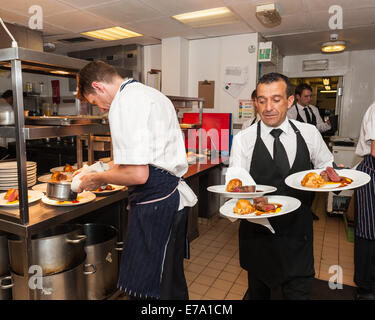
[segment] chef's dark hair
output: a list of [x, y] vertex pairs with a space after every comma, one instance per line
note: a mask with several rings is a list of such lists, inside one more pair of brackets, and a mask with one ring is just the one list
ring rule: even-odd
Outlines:
[[78, 86], [77, 98], [82, 101], [86, 101], [85, 95], [95, 92], [92, 86], [93, 81], [101, 82], [112, 83], [112, 81], [115, 77], [119, 75], [113, 67], [108, 64], [100, 60], [96, 60], [89, 63], [81, 69], [77, 75], [77, 88]]
[[312, 87], [309, 85], [305, 83], [301, 83], [303, 84], [299, 84], [296, 88], [295, 91], [295, 95], [297, 95], [297, 94], [301, 96], [301, 95], [303, 91], [303, 90], [307, 90], [312, 91]]
[[2, 94], [2, 98], [6, 99], [13, 96], [13, 91], [9, 89], [7, 90]]
[[259, 84], [268, 84], [279, 81], [284, 81], [286, 84], [286, 91], [287, 97], [289, 97], [293, 95], [293, 88], [288, 77], [282, 74], [271, 72], [273, 73], [268, 73], [262, 76], [258, 82], [257, 86], [258, 88]]

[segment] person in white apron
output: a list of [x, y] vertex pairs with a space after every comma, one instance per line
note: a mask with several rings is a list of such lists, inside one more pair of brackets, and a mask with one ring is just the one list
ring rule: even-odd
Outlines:
[[188, 212], [186, 207], [195, 205], [197, 197], [182, 179], [188, 168], [184, 140], [172, 102], [158, 90], [144, 85], [133, 79], [124, 79], [109, 65], [99, 61], [94, 61], [85, 66], [77, 75], [79, 96], [103, 110], [110, 110], [108, 115], [113, 147], [114, 164], [109, 171], [98, 173], [90, 173], [83, 176], [78, 192], [85, 190], [93, 190], [102, 185], [108, 184], [125, 185], [129, 187], [129, 219], [121, 261], [118, 287], [132, 297], [140, 299], [188, 299], [188, 291], [183, 266], [183, 257], [188, 257], [187, 224]]
[[355, 190], [355, 235], [354, 258], [354, 265], [355, 269], [354, 276], [354, 281], [358, 287], [356, 298], [365, 300], [375, 300], [375, 102], [368, 109], [365, 114], [362, 121], [360, 134], [356, 150], [356, 154], [364, 158], [358, 166], [357, 170], [367, 173], [371, 177], [371, 181], [367, 184]]

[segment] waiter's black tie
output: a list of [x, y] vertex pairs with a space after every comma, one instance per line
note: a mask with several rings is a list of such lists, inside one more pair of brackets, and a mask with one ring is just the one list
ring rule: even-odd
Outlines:
[[306, 115], [307, 123], [312, 124], [312, 121], [309, 111], [307, 107], [306, 108], [305, 106], [304, 111]]
[[280, 129], [274, 129], [271, 131], [271, 135], [275, 138], [273, 148], [273, 157], [279, 172], [284, 177], [288, 175], [290, 168], [288, 159], [287, 154], [283, 145], [279, 137], [283, 131]]

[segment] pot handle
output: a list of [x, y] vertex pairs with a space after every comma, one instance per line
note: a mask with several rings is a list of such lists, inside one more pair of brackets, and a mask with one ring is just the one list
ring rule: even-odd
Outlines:
[[77, 238], [75, 239], [66, 239], [66, 242], [73, 244], [77, 244], [82, 242], [83, 241], [87, 239], [87, 235], [77, 235]]
[[[12, 278], [12, 276], [5, 276], [7, 277], [0, 278], [0, 288], [3, 289], [8, 289], [13, 287], [14, 285]], [[8, 285], [4, 285], [1, 283], [5, 280], [11, 280], [11, 283]]]
[[115, 250], [118, 251], [122, 251], [123, 249], [123, 247], [122, 247], [124, 243], [125, 242], [118, 242], [117, 241], [116, 246], [122, 246], [120, 247], [116, 247]]
[[84, 264], [84, 268], [92, 267], [93, 269], [93, 271], [86, 271], [82, 272], [85, 274], [83, 275], [87, 275], [94, 274], [96, 272], [96, 268], [95, 265], [91, 264]]

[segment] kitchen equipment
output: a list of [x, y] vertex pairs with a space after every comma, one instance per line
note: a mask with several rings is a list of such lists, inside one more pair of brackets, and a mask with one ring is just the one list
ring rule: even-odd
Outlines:
[[[8, 249], [7, 234], [4, 232], [0, 231], [0, 276], [3, 276], [9, 273], [9, 256]], [[1, 297], [0, 299], [1, 301]]]
[[11, 280], [11, 276], [7, 275], [7, 276], [0, 277], [0, 300], [12, 300], [12, 287], [13, 285]]
[[4, 99], [0, 99], [0, 125], [4, 126], [8, 126], [16, 124], [15, 123], [14, 112], [12, 107], [8, 104], [6, 102]]
[[65, 200], [69, 201], [70, 200], [76, 200], [77, 198], [77, 192], [72, 191], [71, 188], [71, 182], [67, 181], [61, 181], [57, 182], [53, 181], [49, 181], [48, 183], [47, 181], [47, 192], [46, 194], [48, 198], [53, 199], [64, 201]]
[[64, 116], [30, 116], [25, 118], [25, 122], [26, 124], [35, 125], [39, 125], [62, 126], [74, 124], [83, 124], [102, 123], [102, 117], [98, 116], [85, 116], [87, 115], [79, 116], [70, 116], [66, 115]]
[[118, 253], [115, 251], [121, 251], [123, 248], [116, 248], [121, 244], [117, 242], [117, 238], [118, 230], [112, 226], [101, 224], [88, 223], [83, 225], [84, 232], [87, 237], [85, 244], [86, 259], [86, 263], [95, 265], [96, 269], [96, 274], [86, 277], [87, 293], [87, 298], [90, 300], [97, 300], [104, 299], [113, 293], [116, 289], [118, 277]]
[[[18, 188], [18, 176], [17, 161], [7, 161], [5, 162], [0, 162], [0, 190], [7, 190], [11, 188]], [[27, 160], [26, 165], [27, 177], [28, 187], [34, 186], [36, 182], [37, 166], [36, 162], [28, 161]]]
[[[42, 285], [42, 289], [37, 287], [32, 291], [33, 293], [31, 300], [86, 300], [85, 276], [94, 274], [96, 271], [95, 266], [86, 264], [82, 259], [80, 263], [69, 270], [55, 274], [42, 277], [41, 281]], [[27, 294], [27, 290], [29, 290], [29, 282], [27, 278], [12, 272], [10, 278], [12, 282], [9, 286], [12, 286], [13, 300], [24, 300], [28, 299]], [[0, 282], [0, 288], [3, 288], [2, 282]], [[88, 271], [90, 267], [92, 271]]]
[[[70, 269], [80, 263], [85, 255], [84, 246], [84, 242], [88, 236], [83, 234], [83, 226], [63, 224], [34, 235], [31, 240], [32, 260], [30, 265], [38, 265], [42, 267], [43, 275], [55, 274]], [[24, 243], [17, 235], [10, 235], [8, 239], [9, 254], [11, 270], [19, 275], [23, 275], [23, 269], [24, 269], [22, 252]]]

